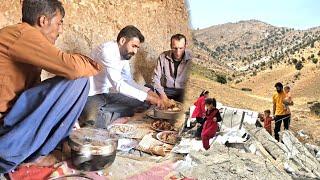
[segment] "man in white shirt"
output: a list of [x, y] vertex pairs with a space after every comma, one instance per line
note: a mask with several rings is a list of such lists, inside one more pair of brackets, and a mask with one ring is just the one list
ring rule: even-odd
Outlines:
[[96, 123], [97, 119], [102, 107], [111, 106], [111, 108], [118, 107], [124, 110], [124, 115], [132, 115], [134, 108], [144, 105], [144, 101], [147, 101], [160, 107], [164, 107], [163, 101], [157, 94], [148, 88], [136, 83], [133, 79], [130, 68], [129, 60], [136, 54], [140, 46], [140, 44], [144, 42], [144, 37], [136, 27], [129, 25], [122, 29], [117, 36], [117, 41], [110, 41], [102, 44], [93, 50], [90, 55], [91, 58], [104, 66], [104, 70], [95, 76], [90, 77], [90, 88], [88, 100], [84, 109], [82, 118], [86, 121], [92, 121], [89, 123]]

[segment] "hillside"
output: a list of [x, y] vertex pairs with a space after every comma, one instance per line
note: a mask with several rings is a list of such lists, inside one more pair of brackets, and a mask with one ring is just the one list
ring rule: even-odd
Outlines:
[[248, 21], [242, 21], [235, 23], [227, 23], [225, 24], [212, 26], [207, 28], [193, 31], [195, 48], [196, 47], [203, 50], [207, 55], [211, 56], [211, 61], [207, 61], [206, 67], [211, 65], [213, 61], [223, 62], [224, 65], [234, 70], [234, 72], [238, 74], [262, 70], [264, 66], [271, 67], [275, 64], [284, 63], [288, 63], [292, 56], [298, 51], [307, 47], [314, 47], [315, 43], [320, 39], [320, 29], [319, 27], [306, 30], [295, 30], [291, 28], [280, 27], [276, 27], [266, 23], [255, 20], [250, 20]]
[[[248, 109], [260, 112], [262, 112], [267, 109], [272, 110], [272, 95], [275, 91], [274, 84], [279, 81], [290, 81], [292, 76], [291, 76], [296, 70], [291, 67], [280, 66], [274, 70], [267, 71], [257, 75], [236, 85], [222, 84], [204, 77], [198, 74], [194, 74], [190, 76], [186, 97], [186, 104], [190, 105], [196, 100], [202, 90], [208, 90], [210, 93], [210, 97], [216, 98], [219, 102], [232, 107]], [[320, 67], [309, 63], [301, 73], [299, 80], [297, 80], [291, 86], [293, 98], [295, 104], [291, 107], [292, 113], [291, 129], [296, 132], [303, 130], [309, 137], [306, 139], [302, 139], [302, 141], [318, 145], [320, 145], [320, 118], [311, 113], [309, 107], [310, 102], [316, 101], [320, 102], [320, 82], [318, 74], [320, 73]], [[241, 88], [249, 88], [253, 91], [242, 91]]]
[[318, 27], [305, 30], [295, 30], [290, 28], [280, 27], [276, 27], [266, 23], [254, 20], [210, 26], [212, 27], [193, 31], [194, 45], [194, 50], [197, 64], [191, 74], [190, 80], [187, 93], [187, 104], [191, 104], [198, 96], [202, 89], [210, 90], [210, 96], [215, 98], [222, 103], [233, 107], [249, 109], [260, 112], [262, 112], [266, 109], [272, 109], [272, 95], [275, 91], [274, 84], [280, 82], [291, 87], [295, 105], [292, 108], [292, 129], [296, 132], [302, 130], [308, 134], [309, 138], [303, 141], [314, 143], [320, 145], [320, 118], [310, 112], [310, 105], [314, 102], [320, 102], [320, 65], [318, 61], [320, 58], [320, 28]]

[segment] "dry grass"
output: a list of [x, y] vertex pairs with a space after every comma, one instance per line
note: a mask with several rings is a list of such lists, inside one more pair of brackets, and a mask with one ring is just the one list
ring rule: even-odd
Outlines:
[[[189, 81], [186, 94], [186, 104], [192, 104], [197, 98], [202, 90], [205, 89], [210, 92], [210, 97], [215, 97], [219, 102], [233, 107], [244, 108], [261, 112], [266, 109], [272, 109], [272, 101], [271, 99], [275, 89], [274, 84], [279, 81], [291, 86], [293, 96], [295, 104], [292, 108], [293, 119], [291, 124], [292, 130], [297, 131], [303, 129], [312, 139], [306, 140], [320, 145], [320, 118], [312, 115], [309, 112], [307, 102], [312, 101], [320, 101], [320, 77], [319, 79], [320, 68], [314, 64], [309, 63], [301, 70], [299, 79], [295, 79], [294, 75], [298, 72], [293, 66], [284, 65], [280, 65], [272, 70], [268, 70], [257, 74], [257, 75], [246, 79], [242, 82], [238, 84], [230, 84], [224, 85], [208, 79], [196, 74], [191, 75]], [[251, 92], [240, 91], [242, 87], [251, 88]]]

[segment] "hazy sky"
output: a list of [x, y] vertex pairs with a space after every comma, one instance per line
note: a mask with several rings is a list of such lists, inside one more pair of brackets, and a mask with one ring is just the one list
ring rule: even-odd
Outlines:
[[194, 29], [208, 27], [214, 25], [230, 22], [236, 22], [242, 20], [256, 19], [270, 24], [275, 26], [299, 29], [307, 29], [313, 27], [320, 26], [320, 0], [187, 0], [189, 4], [189, 9], [191, 12], [191, 24]]

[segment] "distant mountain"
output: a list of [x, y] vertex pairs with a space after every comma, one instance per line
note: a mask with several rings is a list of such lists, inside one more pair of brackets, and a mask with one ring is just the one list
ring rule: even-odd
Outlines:
[[320, 40], [320, 27], [317, 27], [306, 30], [294, 30], [293, 28], [277, 27], [271, 25], [257, 20], [249, 20], [247, 21], [240, 21], [236, 23], [227, 23], [193, 31], [194, 48], [196, 52], [194, 56], [198, 57], [207, 56], [206, 60], [199, 58], [196, 61], [209, 67], [219, 66], [237, 73], [241, 72], [246, 73], [260, 70], [267, 67], [272, 67], [272, 65], [280, 63], [291, 63], [292, 56], [306, 47], [314, 47], [314, 43]]

